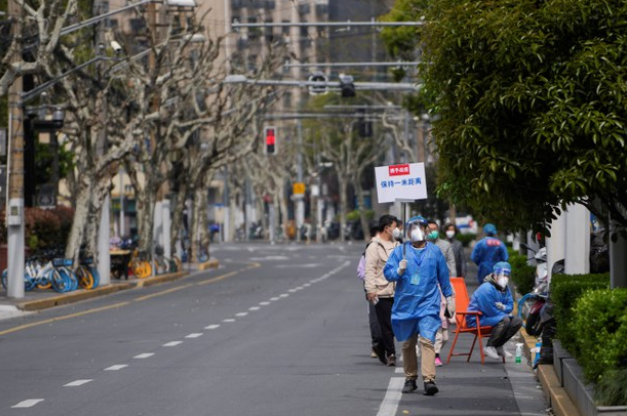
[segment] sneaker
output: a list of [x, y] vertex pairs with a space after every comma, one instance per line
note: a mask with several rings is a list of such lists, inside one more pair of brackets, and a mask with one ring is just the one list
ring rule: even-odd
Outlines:
[[436, 385], [435, 381], [431, 380], [432, 381], [425, 382], [424, 385], [424, 395], [431, 396], [435, 395], [439, 390]]
[[417, 384], [415, 379], [406, 379], [405, 382], [404, 386], [402, 390], [402, 393], [410, 393], [416, 390], [417, 388]]
[[392, 354], [387, 357], [387, 366], [390, 367], [395, 367], [396, 365], [395, 355], [393, 354]]
[[435, 365], [436, 367], [440, 367], [444, 365], [443, 364], [440, 358], [441, 357], [436, 357], [435, 360]]
[[371, 356], [369, 357], [374, 358], [378, 358], [378, 356], [374, 349], [374, 346], [371, 350]]
[[498, 354], [500, 357], [511, 358], [512, 356], [512, 354], [507, 351], [504, 350], [503, 346], [499, 346], [501, 347], [497, 347], [496, 350]]
[[484, 351], [485, 355], [493, 359], [499, 360], [500, 358], [498, 353], [495, 347], [490, 346], [486, 346], [484, 349]]

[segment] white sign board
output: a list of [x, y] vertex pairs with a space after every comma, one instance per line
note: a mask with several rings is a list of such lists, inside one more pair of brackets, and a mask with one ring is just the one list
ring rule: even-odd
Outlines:
[[406, 164], [375, 167], [375, 174], [376, 178], [378, 199], [379, 203], [387, 203], [394, 202], [398, 200], [409, 200], [413, 201], [423, 199], [427, 199], [427, 188], [426, 183], [425, 168], [423, 163]]

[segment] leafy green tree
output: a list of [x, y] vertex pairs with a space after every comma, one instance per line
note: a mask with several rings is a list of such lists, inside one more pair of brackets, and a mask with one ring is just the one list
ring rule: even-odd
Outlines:
[[387, 17], [391, 20], [417, 20], [423, 17], [426, 24], [416, 29], [385, 29], [383, 36], [389, 50], [397, 56], [420, 55], [423, 63], [420, 71], [424, 84], [418, 100], [411, 101], [413, 106], [426, 105], [440, 120], [433, 122], [433, 134], [440, 158], [440, 192], [458, 204], [466, 205], [485, 218], [497, 220], [511, 229], [522, 227], [543, 228], [567, 203], [581, 203], [603, 219], [609, 215], [623, 227], [627, 226], [627, 163], [625, 145], [627, 117], [625, 71], [627, 60], [627, 2], [616, 0], [502, 0], [498, 1], [466, 0], [398, 0], [393, 11]]

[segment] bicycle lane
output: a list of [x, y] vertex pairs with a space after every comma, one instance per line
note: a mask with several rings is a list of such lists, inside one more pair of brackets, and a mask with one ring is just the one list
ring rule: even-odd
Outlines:
[[[37, 396], [53, 396], [60, 393], [58, 386], [78, 388], [88, 383], [105, 368], [114, 367], [113, 372], [122, 369], [115, 366], [122, 356], [131, 359], [136, 355], [151, 354], [145, 351], [165, 346], [171, 338], [200, 336], [195, 331], [206, 329], [207, 316], [218, 315], [227, 317], [240, 313], [239, 302], [249, 303], [261, 295], [271, 299], [283, 289], [281, 282], [287, 278], [294, 280], [292, 275], [285, 273], [278, 280], [261, 282], [255, 278], [259, 263], [235, 261], [223, 269], [210, 273], [200, 273], [176, 282], [157, 287], [121, 292], [108, 297], [43, 312], [35, 316], [0, 323], [0, 381], [3, 392], [0, 409], [16, 405], [40, 407]], [[244, 293], [234, 305], [227, 299], [235, 293]]]

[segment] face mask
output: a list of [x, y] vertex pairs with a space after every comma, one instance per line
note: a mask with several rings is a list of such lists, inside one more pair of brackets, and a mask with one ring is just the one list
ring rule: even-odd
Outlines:
[[393, 238], [398, 240], [400, 238], [401, 234], [401, 232], [399, 228], [394, 228], [392, 232], [392, 236]]
[[446, 231], [446, 236], [448, 239], [452, 239], [455, 235], [455, 231], [451, 231], [453, 230], [449, 231]]
[[410, 236], [411, 242], [421, 242], [425, 240], [425, 234], [423, 230], [419, 227], [415, 227], [411, 232]]
[[437, 240], [439, 236], [439, 232], [436, 230], [432, 230], [434, 231], [430, 231], [427, 237], [430, 240]]
[[506, 288], [509, 280], [507, 277], [500, 277], [497, 281], [498, 285], [503, 288]]

